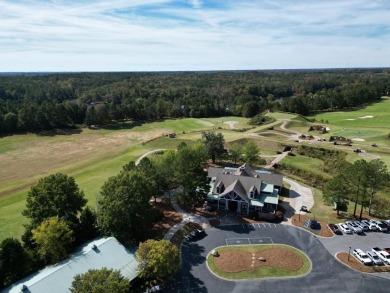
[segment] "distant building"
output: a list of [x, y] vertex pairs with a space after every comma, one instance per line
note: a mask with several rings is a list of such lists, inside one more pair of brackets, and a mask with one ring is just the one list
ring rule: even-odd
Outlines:
[[208, 204], [219, 209], [235, 211], [242, 214], [248, 214], [255, 211], [276, 213], [278, 202], [283, 182], [283, 177], [282, 175], [263, 170], [254, 170], [249, 164], [245, 164], [237, 168], [221, 168], [209, 167], [208, 172], [208, 176], [210, 179], [210, 192], [208, 195]]
[[77, 274], [82, 274], [91, 269], [100, 269], [104, 267], [111, 269], [119, 270], [123, 276], [127, 278], [131, 281], [137, 276], [136, 272], [138, 263], [135, 257], [135, 251], [130, 251], [127, 249], [113, 237], [108, 238], [103, 238], [89, 243], [83, 247], [81, 251], [73, 255], [68, 259], [58, 264], [46, 268], [22, 280], [1, 292], [21, 293], [19, 292], [38, 293], [69, 293], [72, 282], [74, 278]]

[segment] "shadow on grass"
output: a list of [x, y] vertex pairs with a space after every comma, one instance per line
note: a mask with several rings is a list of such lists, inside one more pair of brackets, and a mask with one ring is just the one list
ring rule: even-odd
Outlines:
[[121, 122], [113, 124], [101, 126], [98, 128], [96, 129], [116, 130], [127, 130], [131, 129], [135, 127], [144, 125], [159, 122], [163, 122], [167, 120], [165, 119], [156, 119], [154, 120], [141, 120], [129, 121]]

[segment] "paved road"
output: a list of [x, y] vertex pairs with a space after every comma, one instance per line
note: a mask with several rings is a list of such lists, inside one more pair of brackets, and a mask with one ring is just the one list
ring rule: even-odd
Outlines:
[[[324, 247], [319, 240], [307, 232], [290, 226], [280, 225], [266, 225], [256, 224], [254, 230], [247, 225], [228, 225], [216, 227], [207, 230], [207, 236], [196, 242], [184, 242], [182, 246], [182, 266], [172, 283], [166, 285], [169, 292], [220, 293], [235, 293], [270, 292], [274, 293], [281, 292], [330, 292], [334, 293], [341, 292], [388, 292], [390, 281], [386, 279], [357, 272], [346, 267], [335, 259]], [[236, 238], [271, 237], [274, 243], [281, 243], [291, 245], [305, 252], [312, 261], [312, 271], [307, 276], [291, 279], [280, 279], [241, 281], [230, 281], [222, 280], [211, 274], [205, 265], [207, 254], [216, 247], [226, 244], [226, 238]]]

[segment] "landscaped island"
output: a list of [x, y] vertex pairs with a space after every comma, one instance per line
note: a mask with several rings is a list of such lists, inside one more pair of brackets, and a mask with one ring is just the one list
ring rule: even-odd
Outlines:
[[256, 245], [234, 246], [225, 246], [215, 249], [216, 253], [208, 255], [207, 264], [209, 269], [215, 274], [220, 277], [233, 280], [242, 279], [270, 278], [289, 277], [296, 277], [305, 275], [311, 271], [311, 261], [303, 252], [290, 246], [277, 244], [271, 245]]

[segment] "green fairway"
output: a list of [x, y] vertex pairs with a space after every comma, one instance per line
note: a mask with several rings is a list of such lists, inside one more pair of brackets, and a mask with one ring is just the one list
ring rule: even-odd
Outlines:
[[315, 158], [307, 157], [305, 156], [297, 155], [295, 156], [286, 156], [282, 161], [282, 163], [284, 163], [288, 165], [292, 165], [298, 168], [309, 172], [327, 177], [329, 176], [329, 175], [322, 171], [324, 166], [324, 162], [322, 160]]
[[364, 127], [387, 128], [388, 130], [390, 123], [390, 99], [383, 99], [380, 102], [355, 110], [339, 112], [333, 112], [323, 113], [307, 117], [310, 119], [314, 118], [317, 121], [327, 121], [331, 124], [347, 127]]

